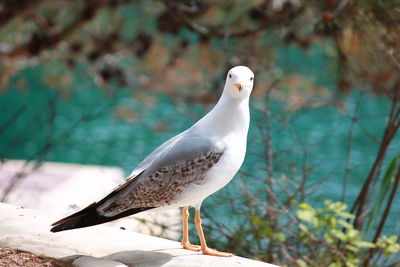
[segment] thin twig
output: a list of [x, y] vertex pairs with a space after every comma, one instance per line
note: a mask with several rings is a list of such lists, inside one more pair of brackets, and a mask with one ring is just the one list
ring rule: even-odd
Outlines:
[[348, 183], [351, 166], [350, 167], [352, 157], [353, 145], [353, 138], [355, 125], [357, 124], [358, 120], [358, 115], [361, 99], [361, 92], [360, 92], [356, 101], [356, 105], [352, 115], [351, 116], [351, 122], [350, 129], [348, 135], [347, 152], [346, 159], [345, 174], [343, 180], [343, 185], [342, 192], [341, 201], [344, 202], [346, 198], [347, 190]]

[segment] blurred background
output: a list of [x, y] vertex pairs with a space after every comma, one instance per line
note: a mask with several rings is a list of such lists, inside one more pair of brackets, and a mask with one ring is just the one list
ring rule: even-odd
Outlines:
[[[395, 266], [399, 263], [397, 234], [400, 230], [400, 198], [397, 191], [400, 178], [400, 139], [397, 133], [400, 123], [400, 3], [396, 0], [310, 0], [203, 0], [91, 0], [81, 1], [19, 0], [2, 0], [0, 6], [0, 156], [3, 163], [13, 159], [21, 159], [38, 166], [47, 161], [122, 167], [126, 175], [149, 153], [162, 142], [189, 127], [206, 113], [217, 101], [221, 93], [227, 70], [236, 65], [248, 65], [255, 73], [256, 81], [251, 101], [251, 122], [246, 160], [240, 172], [228, 186], [205, 201], [203, 211], [210, 244], [243, 256], [290, 266]], [[25, 177], [18, 175], [8, 181], [0, 198], [3, 202]]]

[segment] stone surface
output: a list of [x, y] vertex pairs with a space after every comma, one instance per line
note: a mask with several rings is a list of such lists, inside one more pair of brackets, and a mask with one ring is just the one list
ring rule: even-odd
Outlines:
[[220, 266], [233, 267], [238, 266], [273, 267], [274, 265], [235, 256], [228, 258], [213, 257], [182, 249], [178, 242], [126, 231], [103, 225], [56, 233], [49, 232], [50, 225], [56, 218], [45, 213], [38, 211], [0, 203], [0, 246], [20, 249], [44, 256], [52, 257], [73, 263], [78, 267], [125, 266]]
[[72, 263], [74, 266], [85, 267], [90, 267], [94, 266], [99, 267], [128, 267], [128, 266], [120, 262], [103, 259], [101, 259], [89, 256], [81, 256], [74, 260]]
[[[16, 176], [20, 177], [16, 186], [6, 197], [3, 202], [43, 211], [48, 212], [57, 216], [57, 220], [73, 213], [102, 198], [110, 192], [121, 183], [125, 182], [123, 173], [120, 168], [89, 165], [72, 164], [45, 162], [38, 166], [25, 161], [10, 160], [0, 164], [0, 199], [9, 184]], [[159, 236], [171, 239], [178, 240], [181, 232], [180, 212], [177, 208], [156, 213], [152, 212], [142, 213], [115, 221], [108, 223], [108, 225], [118, 228], [122, 227], [126, 230]], [[163, 225], [167, 227], [160, 227]]]

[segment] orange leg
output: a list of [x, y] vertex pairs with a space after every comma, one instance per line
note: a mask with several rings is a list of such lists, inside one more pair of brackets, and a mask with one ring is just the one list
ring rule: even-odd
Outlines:
[[200, 210], [196, 210], [195, 213], [195, 219], [194, 219], [198, 233], [201, 245], [201, 250], [203, 254], [207, 255], [225, 257], [229, 257], [233, 256], [233, 254], [224, 252], [220, 252], [212, 249], [208, 247], [207, 246], [204, 234], [202, 228], [202, 221], [200, 217]]
[[188, 220], [189, 214], [188, 207], [184, 207], [182, 210], [182, 217], [183, 229], [183, 233], [182, 244], [183, 248], [194, 251], [200, 251], [201, 249], [201, 247], [197, 245], [194, 245], [190, 244], [189, 240], [188, 229]]

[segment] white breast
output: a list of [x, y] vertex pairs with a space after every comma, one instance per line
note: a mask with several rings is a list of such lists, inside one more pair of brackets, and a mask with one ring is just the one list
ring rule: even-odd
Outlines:
[[224, 148], [224, 152], [220, 159], [207, 173], [203, 184], [193, 184], [187, 187], [174, 205], [179, 207], [186, 206], [192, 206], [199, 208], [204, 199], [227, 185], [237, 172], [242, 164], [245, 156], [248, 130], [250, 118], [249, 109], [248, 97], [244, 99], [233, 99], [227, 95], [223, 94], [215, 107], [205, 116], [188, 130], [194, 132], [200, 136], [205, 136], [217, 140], [215, 145]]
[[199, 208], [202, 202], [205, 198], [221, 189], [228, 184], [240, 168], [244, 160], [246, 149], [246, 143], [245, 139], [232, 136], [227, 136], [227, 138], [222, 141], [228, 143], [224, 152], [217, 164], [212, 167], [207, 173], [206, 177], [203, 183], [199, 185], [195, 184], [187, 187], [178, 200], [176, 206], [193, 206]]

